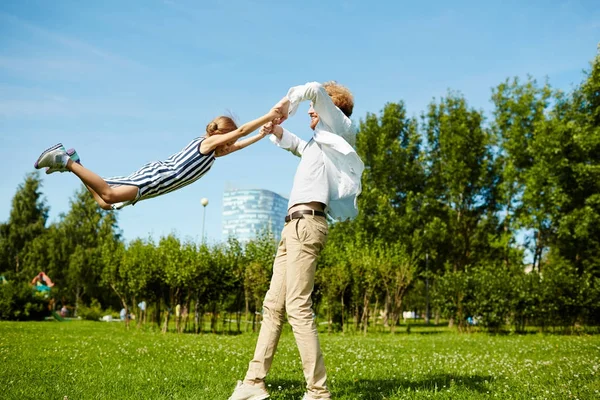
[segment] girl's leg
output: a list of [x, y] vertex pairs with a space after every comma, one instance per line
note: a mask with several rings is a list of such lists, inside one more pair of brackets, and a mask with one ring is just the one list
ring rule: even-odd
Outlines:
[[[69, 159], [67, 163], [66, 168], [78, 176], [92, 194], [101, 207], [107, 209], [111, 207], [107, 205], [127, 201], [131, 201], [135, 199], [139, 190], [137, 186], [124, 185], [116, 187], [111, 187], [101, 177], [77, 163]], [[102, 204], [99, 200], [103, 202]]]
[[112, 210], [112, 209], [111, 205], [106, 203], [90, 186], [86, 185], [85, 186], [90, 193], [102, 209], [107, 210]]

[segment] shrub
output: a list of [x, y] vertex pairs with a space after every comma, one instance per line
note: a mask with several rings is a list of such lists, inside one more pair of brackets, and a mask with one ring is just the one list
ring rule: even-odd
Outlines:
[[19, 283], [15, 282], [10, 282], [6, 284], [0, 284], [0, 320], [43, 320], [49, 313], [48, 309], [49, 299], [37, 292], [26, 282]]
[[103, 312], [100, 303], [96, 299], [92, 299], [90, 306], [80, 305], [77, 310], [77, 316], [85, 320], [98, 321], [102, 318]]

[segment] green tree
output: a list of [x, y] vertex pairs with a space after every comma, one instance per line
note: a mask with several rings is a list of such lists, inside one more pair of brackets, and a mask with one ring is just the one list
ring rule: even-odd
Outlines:
[[417, 194], [422, 193], [424, 184], [424, 171], [420, 158], [421, 140], [416, 119], [407, 118], [404, 103], [386, 103], [381, 115], [367, 114], [366, 119], [360, 123], [360, 131], [357, 138], [357, 150], [365, 165], [362, 182], [363, 189], [359, 199], [359, 215], [355, 221], [360, 227], [356, 233], [365, 236], [365, 241], [380, 238], [387, 241], [397, 241], [401, 235], [410, 235], [421, 222], [418, 219], [420, 204]]
[[114, 212], [105, 211], [100, 208], [86, 189], [82, 186], [70, 203], [70, 210], [63, 218], [58, 227], [60, 234], [64, 239], [63, 252], [65, 259], [66, 271], [63, 284], [73, 297], [76, 309], [80, 302], [103, 296], [100, 283], [104, 267], [102, 255], [102, 250], [104, 245], [120, 241], [120, 234]]
[[498, 201], [504, 212], [503, 224], [501, 239], [502, 256], [505, 266], [509, 267], [511, 248], [515, 243], [516, 231], [523, 228], [530, 229], [534, 234], [534, 241], [532, 251], [534, 256], [533, 264], [538, 266], [543, 250], [547, 245], [543, 240], [545, 236], [544, 225], [531, 226], [526, 208], [522, 201], [528, 178], [531, 176], [532, 168], [536, 161], [536, 155], [533, 144], [536, 138], [540, 125], [546, 121], [553, 93], [548, 83], [539, 88], [536, 81], [530, 78], [525, 83], [521, 83], [517, 78], [505, 81], [493, 90], [492, 99], [494, 103], [494, 117], [492, 128], [496, 136], [499, 152], [498, 162], [501, 169], [500, 174], [501, 179], [498, 189]]
[[315, 281], [315, 291], [320, 291], [325, 302], [327, 311], [328, 331], [332, 332], [338, 324], [340, 329], [345, 333], [346, 328], [345, 324], [346, 300], [349, 288], [352, 282], [352, 275], [350, 263], [350, 258], [346, 250], [347, 241], [353, 240], [354, 233], [352, 230], [355, 224], [347, 221], [334, 223], [330, 228], [328, 236], [328, 242], [321, 254], [316, 272]]
[[[41, 190], [42, 184], [39, 174], [35, 172], [26, 175], [24, 182], [19, 185], [12, 201], [12, 205], [8, 222], [0, 225], [0, 271], [19, 273], [22, 269], [22, 261], [25, 255], [24, 251], [27, 245], [45, 232], [49, 209], [44, 198], [43, 199]], [[26, 273], [31, 274], [32, 270]]]
[[267, 231], [262, 231], [255, 239], [248, 242], [245, 247], [245, 261], [244, 282], [243, 280], [246, 308], [246, 319], [247, 321], [249, 312], [253, 312], [252, 325], [253, 331], [256, 330], [256, 313], [262, 309], [262, 303], [269, 286], [276, 249], [276, 244], [272, 234]]
[[461, 95], [451, 92], [437, 104], [432, 102], [423, 118], [423, 125], [427, 139], [426, 161], [427, 165], [427, 197], [433, 203], [431, 213], [438, 216], [443, 224], [435, 223], [448, 231], [441, 235], [448, 239], [435, 252], [437, 266], [445, 265], [453, 275], [444, 281], [443, 286], [449, 291], [454, 283], [456, 292], [448, 299], [458, 302], [451, 307], [446, 307], [451, 326], [456, 320], [461, 327], [466, 323], [462, 301], [468, 294], [462, 291], [467, 288], [466, 283], [459, 281], [467, 267], [475, 265], [482, 252], [475, 252], [474, 243], [481, 230], [490, 228], [490, 224], [483, 223], [486, 217], [496, 211], [494, 189], [496, 174], [492, 146], [494, 142], [490, 131], [484, 127], [484, 118], [481, 112], [468, 107], [466, 100]]
[[403, 301], [408, 289], [412, 283], [417, 271], [420, 253], [417, 250], [410, 253], [406, 246], [400, 243], [387, 244], [383, 243], [377, 243], [375, 249], [375, 256], [385, 293], [386, 299], [389, 299], [389, 308], [385, 312], [390, 314], [389, 321], [391, 322], [392, 332], [394, 332], [396, 324], [400, 317], [402, 310]]

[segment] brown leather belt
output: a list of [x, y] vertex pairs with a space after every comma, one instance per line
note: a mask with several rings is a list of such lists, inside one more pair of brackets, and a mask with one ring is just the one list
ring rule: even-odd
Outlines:
[[321, 211], [313, 210], [301, 210], [293, 212], [285, 217], [285, 222], [289, 222], [294, 219], [298, 219], [303, 218], [304, 215], [308, 215], [319, 216], [325, 217], [326, 216], [325, 212]]

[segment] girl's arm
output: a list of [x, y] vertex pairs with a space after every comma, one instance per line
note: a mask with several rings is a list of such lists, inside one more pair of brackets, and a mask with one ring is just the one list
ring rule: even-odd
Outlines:
[[259, 118], [244, 124], [234, 131], [224, 134], [218, 134], [212, 135], [203, 140], [200, 146], [200, 153], [207, 154], [214, 150], [218, 146], [234, 141], [242, 137], [247, 135], [268, 122], [281, 117], [282, 113], [279, 108], [275, 107], [266, 114]]
[[218, 146], [215, 150], [215, 157], [221, 157], [232, 153], [240, 150], [248, 146], [257, 142], [269, 134], [265, 129], [261, 129], [259, 134], [246, 139], [240, 140], [230, 145], [224, 145]]

